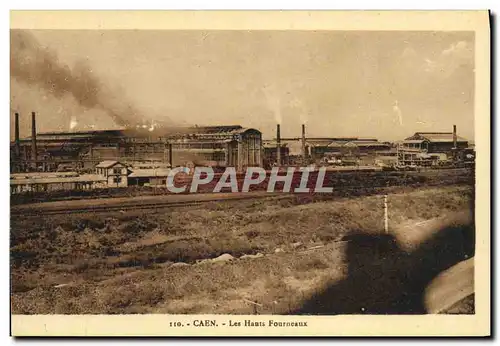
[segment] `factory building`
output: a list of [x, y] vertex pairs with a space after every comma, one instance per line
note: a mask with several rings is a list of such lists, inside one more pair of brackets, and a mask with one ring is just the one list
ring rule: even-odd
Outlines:
[[381, 142], [373, 138], [319, 138], [306, 141], [307, 144], [310, 148], [311, 158], [315, 161], [324, 159], [331, 160], [340, 160], [346, 164], [350, 162], [353, 164], [374, 164], [377, 157], [382, 155], [386, 156], [391, 154], [391, 145], [388, 143]]
[[398, 165], [410, 165], [414, 164], [422, 166], [431, 166], [438, 165], [449, 160], [466, 164], [472, 164], [475, 159], [475, 153], [473, 149], [469, 147], [468, 141], [464, 138], [457, 135], [456, 125], [453, 125], [453, 132], [416, 132], [414, 135], [407, 138], [398, 145]]
[[262, 146], [262, 133], [256, 129], [248, 128], [244, 128], [238, 125], [232, 126], [210, 126], [189, 128], [187, 132], [175, 134], [170, 134], [162, 139], [169, 142], [172, 148], [173, 161], [179, 163], [176, 165], [182, 165], [190, 161], [194, 162], [195, 164], [219, 167], [236, 167], [240, 171], [248, 167], [261, 167], [263, 163]]
[[278, 144], [276, 140], [268, 140], [263, 142], [263, 156], [264, 154], [263, 166], [267, 168], [271, 167], [277, 164], [278, 160], [278, 155], [281, 161], [280, 165], [287, 165], [291, 164], [290, 159], [290, 149], [287, 143], [280, 143], [280, 156], [278, 153]]
[[36, 147], [33, 143], [33, 136], [23, 139], [19, 139], [19, 156], [12, 152], [11, 153], [12, 162], [11, 167], [20, 171], [30, 170], [37, 171], [56, 171], [64, 166], [71, 170], [81, 170], [86, 169], [90, 172], [94, 170], [95, 165], [104, 160], [111, 160], [119, 158], [119, 143], [123, 133], [119, 130], [102, 130], [103, 131], [67, 132], [43, 132], [35, 134], [35, 139]]
[[11, 172], [44, 171], [50, 172], [64, 170], [93, 173], [96, 165], [103, 161], [118, 161], [124, 164], [139, 163], [158, 165], [178, 166], [190, 163], [197, 165], [207, 165], [217, 167], [235, 166], [241, 171], [247, 167], [262, 166], [263, 162], [262, 145], [262, 134], [258, 130], [237, 125], [227, 126], [220, 126], [161, 128], [153, 131], [129, 128], [123, 129], [64, 132], [36, 132], [35, 112], [32, 116], [32, 136], [27, 138], [19, 139], [19, 116], [16, 112], [15, 124], [16, 128], [14, 141], [11, 145]]
[[405, 148], [411, 148], [423, 150], [430, 153], [451, 153], [454, 148], [459, 149], [463, 149], [468, 148], [468, 141], [464, 138], [460, 137], [456, 135], [456, 127], [454, 132], [418, 132], [402, 141]]
[[390, 150], [391, 146], [389, 143], [380, 142], [376, 139], [370, 138], [323, 138], [319, 139], [316, 139], [305, 141], [311, 149], [311, 156], [315, 158], [320, 158], [327, 154], [336, 154], [340, 156], [351, 155], [370, 154], [374, 154], [378, 152]]
[[[311, 163], [320, 164], [365, 165], [372, 165], [376, 163], [376, 158], [382, 156], [386, 157], [391, 156], [396, 156], [395, 150], [390, 143], [385, 142], [381, 142], [374, 138], [342, 137], [306, 137], [306, 131], [305, 124], [301, 124], [301, 137], [281, 137], [280, 124], [277, 124], [276, 131], [276, 138], [271, 141], [266, 141], [264, 145], [265, 162], [280, 162], [281, 165], [290, 165], [301, 164], [306, 165]], [[292, 147], [288, 144], [300, 143], [300, 157], [291, 155]]]

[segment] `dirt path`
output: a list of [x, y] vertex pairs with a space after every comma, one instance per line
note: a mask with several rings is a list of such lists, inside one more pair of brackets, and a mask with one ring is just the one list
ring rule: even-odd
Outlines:
[[62, 209], [76, 209], [97, 206], [120, 207], [118, 206], [126, 207], [132, 205], [137, 205], [159, 203], [187, 203], [195, 201], [232, 200], [230, 199], [271, 197], [281, 195], [265, 192], [267, 191], [257, 191], [255, 192], [224, 193], [188, 194], [177, 194], [149, 196], [117, 197], [102, 199], [87, 199], [64, 201], [58, 201], [26, 204], [22, 205], [12, 206], [10, 210], [14, 213], [19, 213], [25, 211], [31, 211], [35, 210], [41, 212]]

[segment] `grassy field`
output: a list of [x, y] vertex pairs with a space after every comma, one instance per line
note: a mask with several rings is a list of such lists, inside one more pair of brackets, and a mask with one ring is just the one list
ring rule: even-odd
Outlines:
[[[17, 217], [11, 219], [11, 312], [19, 314], [57, 314], [190, 313], [280, 314], [292, 311], [327, 284], [345, 278], [347, 273], [344, 236], [355, 233], [379, 234], [383, 232], [383, 200], [379, 195], [303, 204], [294, 200], [273, 201], [269, 200], [231, 201], [188, 208], [91, 214], [78, 214], [41, 217]], [[427, 188], [390, 194], [389, 199], [390, 227], [395, 229], [400, 225], [436, 218], [449, 213], [470, 212], [473, 200], [473, 190], [466, 186], [449, 186], [438, 188]], [[227, 261], [214, 259], [224, 254], [235, 258]]]

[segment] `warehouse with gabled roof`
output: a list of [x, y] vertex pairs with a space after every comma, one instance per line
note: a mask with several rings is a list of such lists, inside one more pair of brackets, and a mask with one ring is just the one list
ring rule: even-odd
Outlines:
[[456, 135], [452, 132], [416, 132], [414, 135], [407, 138], [403, 141], [403, 146], [407, 148], [425, 150], [431, 153], [446, 153], [451, 152], [454, 148], [459, 149], [463, 149], [468, 148], [468, 141], [464, 138]]

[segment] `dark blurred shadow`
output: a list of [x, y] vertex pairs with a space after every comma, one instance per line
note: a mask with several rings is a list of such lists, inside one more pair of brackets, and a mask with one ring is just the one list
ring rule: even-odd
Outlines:
[[436, 231], [432, 237], [428, 239], [412, 252], [403, 251], [398, 245], [395, 238], [389, 235], [371, 235], [360, 233], [348, 236], [344, 240], [348, 241], [346, 256], [348, 268], [347, 279], [333, 283], [307, 300], [299, 309], [290, 312], [293, 314], [323, 314], [327, 315], [342, 314], [427, 314], [424, 304], [424, 293], [427, 286], [439, 273], [468, 258], [474, 256], [475, 240], [474, 224], [459, 224], [446, 227]]

